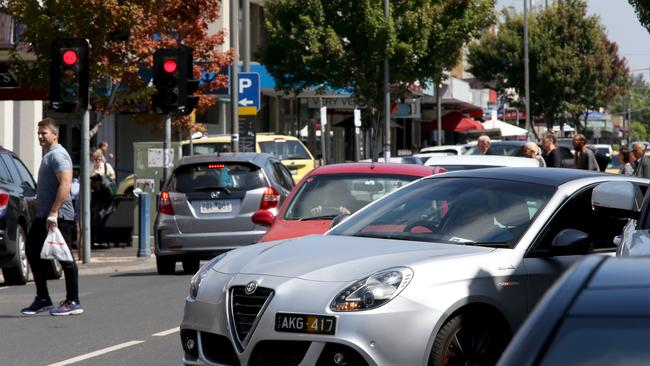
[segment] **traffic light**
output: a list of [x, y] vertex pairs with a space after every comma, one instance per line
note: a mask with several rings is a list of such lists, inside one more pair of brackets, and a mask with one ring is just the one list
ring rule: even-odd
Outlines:
[[88, 108], [89, 96], [89, 67], [90, 47], [86, 39], [78, 38], [61, 38], [55, 40], [51, 46], [50, 79], [50, 103], [53, 110], [61, 112], [72, 112], [78, 109], [84, 110]]
[[179, 112], [184, 115], [190, 115], [198, 103], [199, 97], [193, 94], [198, 90], [200, 80], [193, 79], [193, 48], [181, 44], [179, 49], [181, 64], [180, 85], [179, 98], [180, 96], [179, 105]]
[[179, 82], [180, 66], [179, 53], [178, 49], [168, 49], [158, 49], [154, 54], [154, 70], [153, 83], [156, 88], [156, 92], [153, 97], [153, 106], [156, 113], [166, 114], [176, 112], [179, 106], [180, 94]]

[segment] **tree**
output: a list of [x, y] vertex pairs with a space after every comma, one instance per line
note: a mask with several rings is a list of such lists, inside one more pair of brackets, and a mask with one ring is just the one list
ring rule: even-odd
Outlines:
[[[0, 7], [25, 28], [20, 37], [21, 46], [12, 50], [13, 65], [32, 88], [46, 90], [49, 83], [50, 46], [55, 38], [66, 37], [79, 37], [88, 39], [91, 45], [91, 104], [93, 110], [100, 112], [99, 123], [106, 114], [131, 109], [134, 103], [140, 105], [149, 105], [153, 88], [148, 85], [150, 77], [146, 72], [152, 68], [154, 50], [165, 47], [176, 47], [179, 42], [194, 48], [194, 59], [202, 61], [202, 68], [194, 66], [194, 78], [200, 78], [202, 70], [216, 74], [231, 61], [231, 54], [218, 51], [216, 47], [224, 43], [224, 32], [208, 35], [208, 24], [219, 18], [220, 2], [208, 0], [163, 1], [147, 0], [85, 0], [81, 2], [73, 0], [43, 1], [33, 0], [0, 0]], [[227, 86], [227, 81], [223, 75], [201, 86], [202, 91]], [[203, 94], [196, 109], [203, 110], [216, 102], [213, 98]], [[187, 128], [188, 118], [176, 118], [174, 122]], [[36, 55], [36, 60], [24, 59], [22, 50]], [[101, 85], [107, 93], [97, 93]], [[154, 120], [162, 121], [157, 115]]]
[[634, 7], [640, 22], [645, 27], [650, 31], [650, 3], [646, 0], [628, 0], [630, 4]]
[[[630, 133], [632, 133], [632, 123], [637, 123], [645, 127], [646, 131], [650, 126], [650, 85], [644, 79], [642, 75], [636, 75], [631, 77], [629, 92], [616, 98], [612, 103], [611, 112], [614, 115], [620, 115], [627, 119], [628, 111], [631, 116]], [[645, 137], [639, 140], [646, 140]], [[645, 136], [645, 131], [642, 135]]]
[[[364, 115], [378, 133], [383, 101], [383, 68], [385, 55], [390, 58], [390, 80], [394, 95], [398, 95], [415, 81], [441, 81], [444, 71], [456, 65], [463, 45], [479, 34], [481, 30], [493, 22], [494, 0], [476, 0], [450, 1], [420, 0], [390, 1], [390, 18], [385, 22], [382, 1], [376, 0], [275, 0], [267, 2], [266, 11], [267, 43], [261, 53], [263, 62], [274, 77], [279, 89], [296, 92], [313, 87], [348, 90], [360, 103], [367, 105]], [[377, 134], [374, 139], [379, 146], [381, 139]]]
[[[622, 93], [626, 89], [628, 72], [625, 60], [619, 57], [617, 45], [608, 40], [598, 18], [587, 14], [587, 6], [585, 0], [567, 0], [555, 3], [547, 9], [534, 12], [529, 19], [530, 102], [532, 116], [543, 116], [548, 128], [552, 128], [556, 118], [570, 115], [576, 127], [580, 129], [579, 118], [586, 110], [607, 107], [613, 96]], [[485, 33], [480, 40], [471, 45], [469, 54], [470, 72], [483, 81], [495, 83], [498, 90], [504, 94], [513, 88], [519, 96], [524, 96], [523, 33], [523, 16], [518, 13], [505, 9], [498, 33]]]
[[648, 141], [648, 137], [647, 126], [641, 122], [635, 121], [630, 124], [630, 140], [633, 141]]

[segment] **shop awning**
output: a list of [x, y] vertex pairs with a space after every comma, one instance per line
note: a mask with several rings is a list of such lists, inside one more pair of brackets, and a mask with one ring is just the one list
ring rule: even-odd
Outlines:
[[[460, 132], [470, 130], [480, 130], [484, 129], [483, 125], [479, 122], [473, 119], [466, 117], [459, 112], [454, 111], [442, 116], [442, 129], [446, 131]], [[437, 130], [437, 121], [434, 121], [422, 124], [422, 131], [427, 132], [433, 130]]]

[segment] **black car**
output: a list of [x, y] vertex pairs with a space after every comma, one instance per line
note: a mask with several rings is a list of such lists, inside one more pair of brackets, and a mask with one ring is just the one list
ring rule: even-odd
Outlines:
[[549, 291], [520, 329], [499, 361], [498, 366], [559, 365], [588, 366], [623, 365], [647, 365], [650, 358], [650, 348], [646, 345], [650, 335], [650, 258], [636, 257], [617, 258], [602, 256], [590, 256], [573, 266]]
[[[0, 147], [0, 265], [4, 279], [5, 285], [24, 285], [28, 280], [30, 271], [26, 255], [25, 246], [27, 235], [36, 211], [36, 183], [29, 171], [16, 154], [9, 150]], [[61, 268], [57, 261], [53, 261], [52, 270], [49, 277], [61, 278]]]

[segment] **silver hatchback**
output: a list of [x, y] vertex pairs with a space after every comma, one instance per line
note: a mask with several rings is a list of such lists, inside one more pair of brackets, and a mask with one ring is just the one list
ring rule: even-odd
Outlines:
[[269, 154], [257, 153], [223, 153], [186, 157], [180, 161], [161, 191], [154, 228], [156, 261], [158, 274], [170, 274], [175, 272], [176, 261], [182, 261], [184, 272], [193, 273], [198, 270], [200, 258], [209, 258], [228, 250], [257, 242], [264, 235], [268, 228], [254, 223], [251, 217], [255, 214], [275, 215], [278, 209], [293, 187], [294, 183], [290, 173], [281, 161]]

